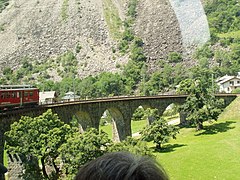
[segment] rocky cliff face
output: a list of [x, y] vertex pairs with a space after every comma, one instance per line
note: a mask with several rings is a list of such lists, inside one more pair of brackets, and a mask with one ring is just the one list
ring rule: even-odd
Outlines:
[[[121, 55], [117, 52], [115, 52], [111, 49], [117, 49], [117, 40], [112, 37], [105, 17], [106, 3], [111, 2], [122, 22], [126, 16], [126, 12], [128, 0], [60, 0], [56, 1], [42, 0], [16, 0], [10, 2], [9, 6], [0, 14], [0, 26], [2, 27], [0, 31], [0, 67], [3, 71], [4, 67], [9, 66], [14, 69], [18, 68], [23, 57], [29, 57], [43, 61], [47, 58], [53, 58], [69, 50], [74, 51], [78, 61], [78, 77], [84, 77], [104, 71], [109, 71], [113, 72], [118, 71], [116, 64], [125, 64], [128, 60], [128, 55]], [[168, 0], [139, 0], [137, 8], [137, 16], [134, 25], [134, 31], [136, 35], [143, 39], [145, 53], [149, 60], [154, 60], [163, 58], [171, 51], [179, 52], [183, 51], [181, 34], [178, 21], [174, 12]], [[76, 53], [76, 46], [81, 46], [80, 52]]]
[[172, 52], [182, 52], [182, 40], [178, 22], [175, 14], [168, 0], [140, 0], [137, 11], [138, 13], [135, 25], [135, 31], [137, 36], [141, 37], [145, 43], [144, 48], [147, 54], [150, 59], [162, 58], [166, 56], [167, 53]]
[[82, 63], [86, 65], [83, 71], [78, 70], [80, 74], [88, 74], [97, 71], [114, 69], [116, 62], [112, 60], [111, 46], [114, 44], [109, 35], [107, 26], [104, 19], [102, 1], [100, 0], [65, 0], [55, 1], [43, 0], [39, 1], [25, 0], [19, 0], [10, 4], [6, 10], [0, 15], [0, 24], [3, 24], [5, 30], [0, 33], [0, 40], [1, 44], [0, 57], [1, 66], [10, 65], [13, 67], [18, 67], [20, 58], [27, 56], [36, 59], [40, 59], [42, 60], [49, 57], [55, 57], [69, 50], [75, 51], [74, 50], [77, 44], [82, 47], [81, 52], [82, 53], [76, 54], [80, 67]]

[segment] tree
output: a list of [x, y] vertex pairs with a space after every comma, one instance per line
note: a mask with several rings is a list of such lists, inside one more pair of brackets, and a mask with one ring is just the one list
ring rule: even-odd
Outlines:
[[153, 141], [156, 145], [156, 149], [160, 150], [161, 149], [163, 144], [168, 142], [169, 141], [171, 137], [175, 139], [176, 139], [176, 136], [179, 131], [178, 132], [178, 127], [173, 125], [169, 125], [165, 119], [159, 117], [159, 116], [157, 113], [158, 110], [156, 109], [148, 109], [146, 110], [146, 114], [149, 118], [151, 115], [154, 120], [150, 125], [145, 127], [140, 133], [142, 136], [141, 135], [141, 140], [148, 141], [148, 142]]
[[105, 132], [101, 131], [99, 132], [97, 129], [91, 128], [81, 134], [77, 131], [68, 136], [67, 141], [67, 142], [62, 145], [60, 149], [62, 162], [64, 163], [63, 168], [65, 169], [67, 177], [72, 180], [75, 174], [76, 175], [78, 169], [86, 163], [98, 157], [103, 155], [104, 153], [108, 152], [108, 148], [112, 143], [112, 142], [108, 137], [108, 136]]
[[131, 120], [135, 121], [139, 121], [143, 119], [144, 113], [144, 109], [141, 107], [140, 107], [136, 109], [133, 115]]
[[186, 79], [181, 82], [179, 87], [177, 91], [180, 93], [184, 93], [189, 95], [188, 96], [185, 103], [181, 106], [181, 110], [187, 113], [187, 120], [189, 120], [194, 123], [195, 123], [197, 130], [203, 129], [203, 122], [209, 120], [217, 120], [218, 116], [222, 112], [222, 108], [224, 103], [223, 99], [216, 99], [214, 95], [212, 93], [211, 89], [207, 87], [205, 83], [200, 80], [196, 79]]
[[148, 126], [147, 126], [139, 133], [142, 135], [141, 139], [148, 142], [153, 141], [156, 145], [156, 149], [160, 150], [161, 149], [163, 144], [168, 142], [172, 136], [173, 139], [176, 139], [176, 136], [178, 132], [178, 127], [173, 125], [168, 125], [167, 121], [162, 118], [157, 118], [153, 123]]
[[97, 78], [97, 80], [95, 84], [94, 85], [95, 92], [94, 92], [96, 97], [103, 97], [110, 96], [108, 95], [114, 96], [122, 94], [124, 94], [125, 88], [123, 82], [123, 81], [120, 75], [116, 73], [117, 74], [115, 74], [108, 72], [103, 72], [105, 73], [101, 73]]
[[137, 62], [130, 60], [124, 67], [122, 75], [123, 79], [125, 83], [126, 90], [127, 92], [125, 93], [131, 94], [136, 88], [136, 84], [138, 84], [141, 80], [141, 70], [143, 66], [144, 63], [142, 62]]
[[46, 169], [47, 164], [53, 166], [54, 170], [52, 173], [53, 176], [58, 177], [60, 172], [60, 170], [56, 160], [59, 156], [58, 148], [65, 142], [65, 136], [71, 131], [69, 125], [65, 124], [60, 120], [56, 114], [53, 114], [51, 110], [47, 110], [46, 112], [39, 116], [34, 118], [26, 116], [21, 117], [20, 121], [12, 124], [10, 131], [6, 132], [6, 148], [9, 153], [17, 153], [26, 156], [34, 157], [38, 159], [41, 163], [42, 168], [42, 172], [45, 178], [49, 178], [49, 174], [47, 174]]

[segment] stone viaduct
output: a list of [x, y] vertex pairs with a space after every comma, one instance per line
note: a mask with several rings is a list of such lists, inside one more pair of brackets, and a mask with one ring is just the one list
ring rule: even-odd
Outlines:
[[[186, 99], [187, 95], [162, 95], [160, 96], [137, 96], [115, 97], [101, 99], [87, 100], [53, 104], [44, 105], [30, 108], [19, 109], [12, 111], [8, 112], [0, 113], [0, 163], [3, 163], [4, 141], [5, 143], [4, 133], [9, 130], [10, 126], [13, 122], [17, 121], [23, 116], [29, 116], [34, 117], [40, 115], [48, 109], [52, 109], [53, 112], [58, 114], [59, 118], [68, 124], [74, 115], [83, 129], [83, 130], [88, 127], [92, 127], [99, 128], [100, 119], [105, 111], [108, 110], [112, 117], [114, 121], [113, 131], [117, 131], [112, 133], [116, 136], [114, 138], [121, 141], [127, 137], [132, 135], [131, 130], [131, 118], [135, 110], [140, 106], [144, 108], [157, 108], [161, 116], [168, 106], [173, 103], [176, 104], [183, 104]], [[236, 98], [236, 95], [223, 94], [225, 95], [216, 95], [216, 96], [225, 100], [226, 107], [232, 101]], [[180, 113], [180, 120], [183, 121], [184, 117], [182, 113]]]

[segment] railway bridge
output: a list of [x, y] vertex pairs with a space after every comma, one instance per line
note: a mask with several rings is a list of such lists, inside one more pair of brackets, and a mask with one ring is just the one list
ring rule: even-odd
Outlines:
[[[5, 138], [4, 137], [4, 133], [9, 130], [10, 126], [13, 122], [17, 121], [23, 116], [28, 116], [33, 117], [38, 116], [44, 112], [48, 109], [52, 109], [53, 112], [58, 114], [59, 118], [66, 123], [69, 123], [73, 116], [77, 119], [83, 130], [89, 127], [99, 128], [100, 119], [105, 111], [108, 110], [112, 117], [114, 121], [113, 130], [113, 134], [115, 139], [120, 141], [131, 135], [131, 119], [134, 112], [140, 105], [144, 108], [157, 108], [161, 116], [168, 106], [173, 103], [176, 104], [182, 104], [185, 102], [187, 95], [161, 95], [157, 96], [134, 96], [116, 97], [96, 99], [89, 100], [60, 103], [43, 105], [35, 107], [14, 110], [2, 113], [0, 113], [0, 163], [4, 162], [3, 161], [3, 154]], [[224, 98], [226, 107], [230, 103], [235, 99], [237, 95], [235, 94], [219, 94], [215, 97]], [[184, 119], [183, 113], [180, 113], [180, 120], [183, 121]]]

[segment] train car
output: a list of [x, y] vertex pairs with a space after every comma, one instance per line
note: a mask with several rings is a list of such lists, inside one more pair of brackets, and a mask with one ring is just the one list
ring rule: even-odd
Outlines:
[[38, 105], [39, 101], [39, 89], [34, 87], [30, 85], [0, 85], [0, 110], [6, 110], [14, 108], [24, 107], [29, 106], [33, 106]]

